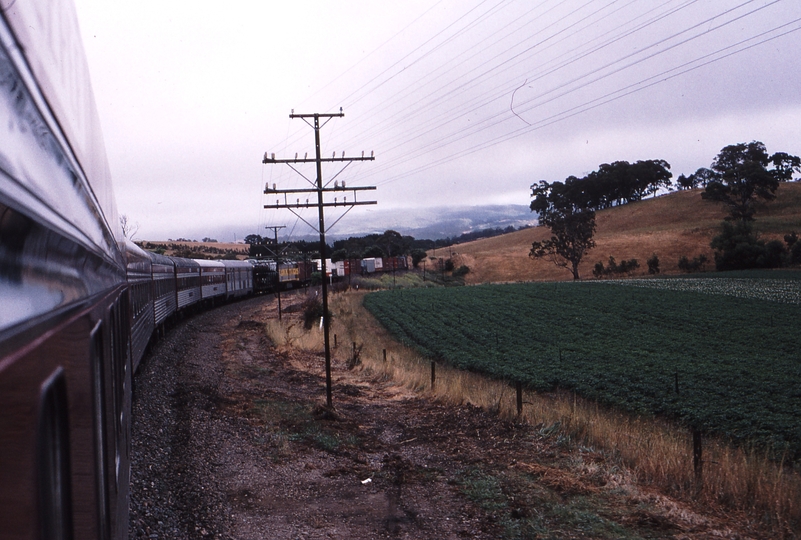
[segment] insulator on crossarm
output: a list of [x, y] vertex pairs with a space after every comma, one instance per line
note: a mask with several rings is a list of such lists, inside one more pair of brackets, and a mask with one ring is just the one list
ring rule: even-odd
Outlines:
[[345, 189], [345, 182], [343, 179], [342, 185], [342, 189]]
[[276, 185], [277, 184], [273, 183], [273, 190], [276, 191]]
[[308, 153], [305, 153], [304, 158], [304, 160], [307, 159], [308, 155]]
[[298, 157], [298, 153], [295, 154], [295, 158], [297, 161]]
[[266, 151], [264, 154], [264, 160], [265, 162], [268, 158], [268, 154]]
[[345, 152], [345, 151], [342, 151], [342, 157], [344, 160]]
[[273, 152], [271, 155], [272, 160], [275, 160], [275, 155]]
[[371, 158], [374, 157], [374, 151], [371, 151]]
[[335, 158], [335, 150], [332, 154], [332, 159]]
[[362, 151], [361, 156], [363, 158], [365, 153], [366, 152]]
[[334, 189], [338, 189], [339, 188], [339, 184], [337, 180], [336, 182], [335, 180]]

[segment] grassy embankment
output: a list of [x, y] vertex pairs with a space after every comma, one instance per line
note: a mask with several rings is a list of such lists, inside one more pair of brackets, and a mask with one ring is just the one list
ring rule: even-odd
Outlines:
[[[558, 432], [567, 444], [599, 448], [630, 470], [640, 483], [656, 487], [667, 494], [704, 507], [723, 509], [749, 518], [756, 527], [778, 537], [801, 533], [801, 478], [759, 451], [735, 448], [718, 439], [705, 439], [703, 489], [697, 487], [694, 476], [691, 434], [686, 428], [652, 417], [641, 417], [601, 406], [570, 392], [524, 392], [523, 415], [517, 416], [515, 391], [508, 383], [441, 365], [437, 366], [435, 388], [431, 387], [430, 360], [422, 357], [415, 351], [396, 342], [362, 306], [363, 293], [350, 292], [333, 296], [331, 303], [334, 316], [332, 329], [341, 345], [333, 354], [343, 361], [348, 361], [352, 350], [349, 344], [355, 342], [360, 348], [358, 369], [379, 380], [390, 380], [441, 402], [455, 404], [471, 404], [497, 413], [502, 419], [520, 421], [539, 426], [545, 432]], [[306, 333], [298, 323], [270, 321], [267, 332], [278, 346], [317, 350], [322, 349], [322, 332], [316, 329]]]

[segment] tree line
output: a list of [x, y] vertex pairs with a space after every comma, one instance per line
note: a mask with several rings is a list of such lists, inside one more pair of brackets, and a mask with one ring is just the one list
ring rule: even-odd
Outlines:
[[[448, 237], [434, 240], [426, 239], [418, 239], [392, 230], [334, 241], [331, 245], [326, 245], [326, 257], [335, 262], [346, 259], [380, 257], [388, 257], [408, 255], [412, 257], [413, 266], [417, 267], [419, 262], [426, 256], [426, 251], [449, 246], [482, 238], [488, 238], [524, 229], [526, 226], [520, 227], [508, 226], [504, 228], [487, 228], [462, 234], [456, 237]], [[245, 243], [250, 245], [249, 254], [253, 257], [271, 257], [281, 254], [306, 254], [315, 258], [319, 257], [319, 242], [309, 242], [301, 241], [280, 243], [276, 246], [274, 240], [251, 233], [244, 238]]]
[[[786, 235], [784, 244], [780, 241], [764, 242], [757, 237], [752, 225], [758, 200], [772, 201], [780, 183], [792, 180], [794, 173], [801, 172], [801, 158], [782, 152], [769, 154], [764, 144], [758, 141], [725, 146], [713, 161], [710, 168], [700, 168], [688, 177], [681, 175], [676, 186], [680, 189], [691, 189], [703, 186], [703, 199], [726, 204], [729, 214], [721, 227], [721, 233], [713, 239], [711, 246], [715, 251], [716, 269], [723, 270], [753, 268], [767, 268], [801, 263], [801, 245], [795, 232]], [[557, 181], [550, 183], [544, 180], [532, 185], [530, 209], [538, 214], [540, 224], [551, 229], [551, 239], [532, 243], [531, 258], [545, 258], [571, 271], [574, 279], [580, 279], [578, 268], [582, 259], [595, 245], [593, 238], [596, 229], [595, 210], [640, 200], [648, 194], [655, 194], [662, 188], [671, 189], [670, 165], [665, 160], [648, 160], [631, 163], [623, 161], [600, 165], [598, 169], [581, 178], [570, 176], [563, 182]]]
[[581, 178], [570, 176], [563, 182], [550, 183], [542, 181], [532, 187], [532, 197], [536, 199], [541, 196], [548, 197], [549, 193], [555, 190], [559, 192], [559, 197], [570, 201], [578, 207], [590, 210], [597, 210], [641, 200], [648, 195], [654, 195], [661, 189], [668, 189], [672, 187], [671, 179], [670, 164], [663, 160], [646, 160], [633, 163], [621, 161], [600, 165], [598, 169]]

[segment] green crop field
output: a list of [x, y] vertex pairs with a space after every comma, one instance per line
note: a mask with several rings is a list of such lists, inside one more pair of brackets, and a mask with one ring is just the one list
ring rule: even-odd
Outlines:
[[751, 441], [780, 453], [787, 449], [789, 460], [801, 461], [801, 282], [798, 273], [718, 277], [493, 285], [469, 287], [388, 291], [366, 295], [364, 305], [398, 339], [433, 359], [509, 381], [519, 381], [536, 390], [570, 389], [585, 397], [633, 412], [665, 415], [707, 432], [719, 434], [741, 443]]

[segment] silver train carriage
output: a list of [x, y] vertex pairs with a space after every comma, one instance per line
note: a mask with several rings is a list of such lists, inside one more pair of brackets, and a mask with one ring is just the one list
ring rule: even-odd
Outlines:
[[37, 1], [5, 2], [0, 15], [0, 267], [0, 433], [0, 534], [7, 539], [90, 539], [127, 537], [132, 359], [130, 332], [131, 301], [110, 175], [74, 8], [67, 0]]

